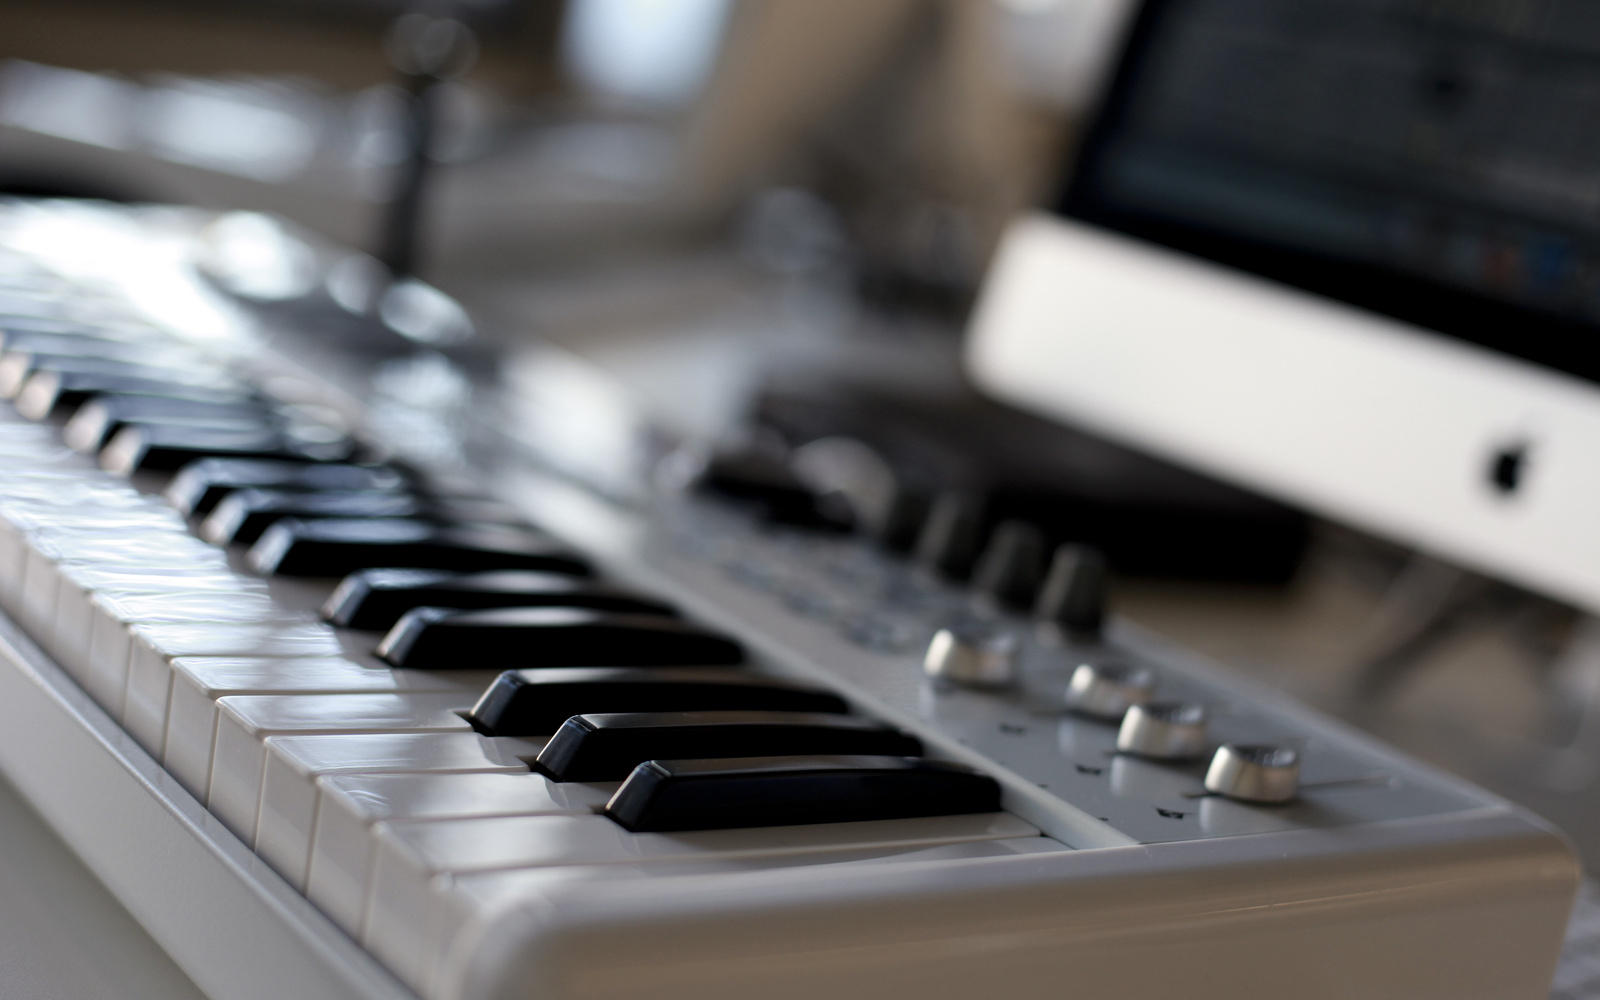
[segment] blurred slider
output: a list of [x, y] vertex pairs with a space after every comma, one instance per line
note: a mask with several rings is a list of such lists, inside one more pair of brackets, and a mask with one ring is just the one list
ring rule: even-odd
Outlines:
[[405, 613], [377, 647], [376, 654], [394, 666], [416, 669], [509, 669], [608, 666], [639, 667], [711, 666], [743, 663], [743, 648], [733, 640], [669, 617], [619, 614], [590, 610], [558, 608], [513, 608], [467, 611], [422, 606]]
[[342, 577], [358, 570], [385, 567], [453, 570], [463, 572], [502, 569], [525, 569], [587, 576], [590, 568], [577, 554], [546, 536], [526, 530], [489, 526], [446, 526], [409, 519], [309, 519], [283, 518], [271, 525], [248, 553], [250, 567], [266, 575], [325, 577]]
[[[322, 616], [333, 625], [364, 630], [389, 630], [405, 613], [420, 606], [465, 610], [520, 607], [563, 607], [672, 617], [676, 610], [666, 603], [569, 575], [516, 570], [463, 573], [449, 571], [377, 568], [359, 571], [347, 576], [325, 603]], [[213, 520], [222, 512], [229, 499], [213, 515]]]
[[951, 579], [964, 580], [971, 572], [978, 555], [982, 524], [982, 502], [974, 495], [958, 491], [944, 491], [934, 501], [913, 549], [913, 561], [925, 569]]
[[201, 517], [210, 514], [223, 498], [237, 490], [253, 488], [303, 492], [334, 491], [401, 491], [411, 484], [403, 472], [390, 467], [342, 464], [312, 464], [282, 461], [210, 458], [197, 461], [186, 466], [171, 481], [164, 492], [164, 497], [186, 516]]
[[226, 376], [182, 382], [126, 374], [68, 373], [57, 371], [37, 371], [29, 377], [13, 402], [18, 413], [30, 420], [43, 420], [69, 414], [92, 396], [109, 393], [160, 397], [227, 405], [247, 404], [255, 398], [247, 389]]
[[871, 720], [851, 716], [785, 712], [724, 711], [582, 714], [567, 719], [539, 752], [533, 768], [557, 781], [620, 781], [639, 764], [651, 760], [818, 755], [920, 756], [921, 741]]
[[993, 812], [1000, 810], [1000, 787], [994, 779], [959, 764], [916, 758], [853, 756], [788, 756], [761, 758], [646, 761], [635, 768], [605, 807], [605, 814], [631, 832], [664, 832], [863, 821]]
[[831, 531], [849, 531], [853, 526], [853, 517], [843, 498], [833, 494], [819, 495], [802, 483], [783, 460], [762, 452], [752, 450], [718, 456], [712, 460], [697, 482], [702, 490], [753, 508], [766, 520], [775, 523]]
[[483, 735], [524, 737], [551, 735], [571, 716], [596, 713], [712, 711], [754, 711], [839, 714], [848, 712], [848, 704], [832, 692], [812, 685], [723, 668], [570, 668], [503, 672], [474, 706], [468, 720]]
[[176, 425], [241, 430], [271, 426], [277, 417], [265, 401], [253, 401], [234, 404], [215, 404], [167, 397], [102, 394], [90, 398], [79, 407], [63, 429], [63, 439], [68, 446], [82, 453], [98, 452], [118, 430], [129, 423]]
[[311, 493], [300, 491], [245, 489], [233, 492], [216, 505], [199, 529], [200, 536], [215, 544], [253, 544], [270, 525], [285, 517], [310, 518], [408, 518], [443, 524], [453, 523], [494, 524], [511, 526], [523, 523], [513, 510], [494, 501], [464, 498], [428, 498], [396, 491], [334, 491]]
[[334, 462], [349, 459], [354, 446], [351, 440], [331, 429], [258, 427], [254, 429], [237, 429], [165, 424], [131, 423], [121, 428], [102, 449], [99, 458], [100, 466], [113, 474], [128, 475], [144, 472], [173, 472], [198, 459], [219, 457], [252, 458], [289, 461]]

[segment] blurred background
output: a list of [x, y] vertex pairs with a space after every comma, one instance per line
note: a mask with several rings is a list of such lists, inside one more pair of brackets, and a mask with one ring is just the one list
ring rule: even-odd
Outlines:
[[[476, 0], [437, 4], [359, 0], [11, 0], [0, 6], [0, 193], [171, 203], [273, 214], [311, 238], [357, 248], [456, 297], [486, 345], [554, 344], [586, 367], [556, 370], [562, 393], [600, 377], [665, 436], [705, 449], [810, 456], [819, 472], [877, 462], [926, 492], [956, 487], [984, 498], [989, 523], [1017, 517], [1039, 525], [1050, 541], [1088, 540], [1105, 549], [1118, 576], [1121, 613], [1532, 807], [1573, 833], [1591, 865], [1600, 864], [1600, 640], [1573, 609], [1329, 523], [1081, 433], [983, 401], [963, 381], [958, 356], [963, 323], [1006, 219], [1054, 196], [1130, 8], [1129, 0]], [[549, 388], [548, 365], [527, 382]]]

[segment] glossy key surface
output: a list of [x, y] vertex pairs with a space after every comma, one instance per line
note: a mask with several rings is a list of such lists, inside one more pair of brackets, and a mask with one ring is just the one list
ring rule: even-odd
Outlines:
[[200, 536], [215, 544], [253, 544], [270, 525], [288, 516], [303, 519], [332, 518], [396, 518], [417, 519], [439, 523], [462, 523], [515, 525], [521, 521], [508, 507], [491, 501], [460, 498], [438, 499], [397, 491], [322, 491], [313, 493], [283, 490], [248, 489], [236, 491], [223, 499], [200, 526]]
[[249, 561], [253, 569], [268, 575], [341, 577], [361, 569], [381, 567], [408, 567], [476, 571], [496, 569], [528, 569], [582, 575], [589, 571], [586, 562], [562, 544], [532, 532], [475, 526], [446, 527], [421, 521], [400, 519], [333, 519], [303, 520], [288, 518], [271, 525], [249, 552]]
[[736, 641], [672, 618], [556, 608], [518, 608], [463, 612], [440, 608], [417, 608], [404, 615], [378, 645], [377, 654], [392, 665], [426, 669], [514, 669], [585, 666], [671, 666], [736, 664], [743, 661], [743, 650]]
[[494, 571], [479, 573], [381, 568], [356, 572], [345, 578], [324, 607], [324, 617], [333, 624], [357, 629], [388, 630], [406, 612], [421, 606], [461, 609], [479, 609], [517, 607], [562, 607], [669, 616], [675, 613], [670, 605], [639, 594], [567, 575], [529, 571]]
[[274, 419], [273, 411], [263, 402], [248, 402], [233, 404], [218, 404], [166, 397], [142, 396], [109, 393], [91, 397], [74, 414], [63, 430], [63, 440], [75, 450], [88, 453], [97, 451], [119, 430], [128, 423], [148, 423], [179, 424], [220, 428], [252, 428]]
[[42, 420], [55, 416], [65, 416], [93, 396], [108, 393], [173, 398], [228, 405], [247, 403], [254, 398], [249, 392], [228, 380], [218, 379], [215, 384], [192, 384], [137, 377], [132, 375], [78, 372], [36, 371], [29, 377], [14, 401], [18, 413], [32, 420]]
[[922, 751], [920, 740], [864, 718], [814, 713], [724, 711], [585, 714], [568, 719], [547, 742], [537, 758], [536, 769], [558, 781], [605, 781], [626, 779], [636, 766], [648, 760], [829, 755], [919, 756]]
[[836, 694], [814, 685], [725, 668], [564, 668], [502, 672], [475, 706], [469, 719], [478, 730], [490, 735], [527, 736], [552, 734], [571, 716], [595, 713], [713, 711], [767, 711], [840, 714], [848, 712], [848, 704]]
[[628, 830], [665, 832], [862, 821], [910, 817], [994, 812], [1000, 808], [1000, 787], [994, 779], [957, 763], [900, 757], [809, 756], [754, 759], [653, 760], [636, 767], [606, 806], [606, 814]]
[[308, 492], [327, 490], [360, 491], [391, 491], [403, 489], [409, 484], [408, 476], [391, 467], [341, 464], [321, 464], [243, 459], [204, 459], [186, 466], [168, 485], [164, 494], [167, 500], [183, 514], [195, 517], [207, 516], [224, 497], [237, 489], [254, 488]]
[[265, 424], [252, 428], [234, 428], [152, 423], [128, 423], [115, 433], [100, 454], [100, 466], [115, 474], [128, 475], [140, 472], [173, 472], [199, 458], [236, 457], [291, 461], [339, 461], [349, 458], [353, 447], [348, 440], [336, 437], [329, 440], [319, 440]]

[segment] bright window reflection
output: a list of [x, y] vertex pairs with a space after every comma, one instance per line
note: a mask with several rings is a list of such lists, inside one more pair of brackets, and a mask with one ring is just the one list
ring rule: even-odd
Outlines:
[[317, 150], [318, 122], [292, 91], [266, 84], [177, 79], [148, 92], [145, 103], [145, 140], [152, 152], [170, 160], [272, 182], [286, 181], [304, 169]]
[[108, 76], [12, 60], [0, 67], [0, 123], [26, 130], [108, 148], [125, 148], [131, 143], [133, 118], [142, 91], [137, 85]]
[[715, 61], [729, 9], [728, 0], [573, 0], [568, 11], [564, 43], [565, 58], [578, 79], [594, 90], [617, 97], [652, 104], [680, 105], [694, 97], [706, 80]]

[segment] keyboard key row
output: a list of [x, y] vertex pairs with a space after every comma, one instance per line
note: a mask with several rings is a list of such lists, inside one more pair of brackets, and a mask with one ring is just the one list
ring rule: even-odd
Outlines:
[[[739, 643], [682, 619], [670, 603], [598, 580], [587, 561], [490, 499], [434, 491], [414, 472], [361, 462], [357, 443], [242, 384], [224, 369], [137, 327], [104, 338], [54, 327], [17, 333], [0, 323], [0, 386], [26, 418], [63, 420], [67, 447], [50, 428], [0, 418], [0, 515], [0, 600], [117, 721], [246, 844], [417, 988], [426, 989], [458, 928], [492, 898], [525, 889], [551, 869], [575, 879], [652, 877], [662, 870], [735, 872], [800, 863], [882, 863], [945, 851], [950, 857], [1065, 849], [1001, 809], [998, 784], [963, 766], [926, 761], [916, 738], [857, 715], [833, 692], [752, 669]], [[164, 503], [141, 492], [169, 471]]]

